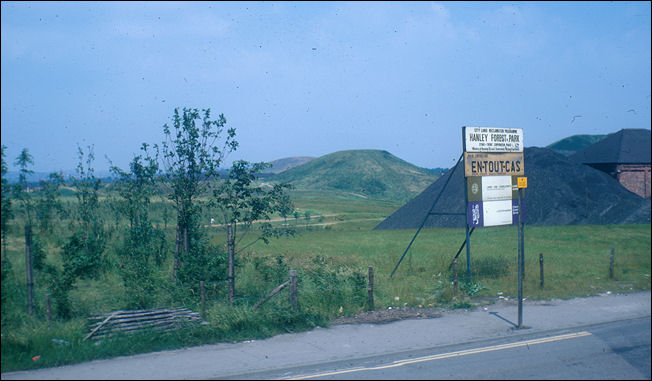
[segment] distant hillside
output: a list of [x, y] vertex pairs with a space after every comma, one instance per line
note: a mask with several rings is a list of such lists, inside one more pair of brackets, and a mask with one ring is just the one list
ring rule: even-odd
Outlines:
[[303, 156], [292, 157], [284, 158], [276, 160], [269, 162], [273, 167], [266, 169], [263, 173], [277, 174], [286, 170], [300, 165], [308, 162], [316, 158], [315, 157]]
[[438, 178], [427, 170], [406, 162], [385, 151], [377, 150], [350, 150], [336, 152], [317, 158], [299, 166], [287, 170], [271, 178], [272, 181], [287, 182], [292, 184], [298, 189], [323, 190], [334, 190], [351, 193], [364, 197], [370, 197], [397, 200], [408, 200], [422, 191]]
[[565, 156], [569, 156], [601, 140], [608, 135], [575, 135], [562, 139], [545, 147], [552, 150]]
[[438, 177], [440, 177], [450, 169], [451, 168], [444, 168], [439, 167], [435, 168], [423, 168], [425, 169]]

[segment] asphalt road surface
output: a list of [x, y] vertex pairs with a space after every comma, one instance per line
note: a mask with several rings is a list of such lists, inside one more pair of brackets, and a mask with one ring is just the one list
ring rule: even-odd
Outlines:
[[259, 373], [235, 375], [230, 379], [352, 379], [361, 380], [384, 379], [603, 379], [650, 379], [650, 317], [601, 324], [557, 332], [526, 334], [514, 338], [483, 340], [469, 343], [353, 360]]
[[460, 310], [449, 311], [437, 318], [398, 321], [386, 324], [351, 324], [315, 329], [307, 332], [279, 335], [264, 340], [208, 345], [176, 350], [121, 357], [47, 369], [2, 373], [2, 379], [192, 379], [299, 378], [364, 379], [390, 378], [395, 379], [432, 379], [437, 378], [510, 379], [650, 379], [650, 291], [618, 295], [613, 294], [567, 300], [525, 301], [523, 309], [523, 325], [528, 328], [516, 329], [513, 322], [517, 321], [517, 306], [511, 300], [468, 311]]

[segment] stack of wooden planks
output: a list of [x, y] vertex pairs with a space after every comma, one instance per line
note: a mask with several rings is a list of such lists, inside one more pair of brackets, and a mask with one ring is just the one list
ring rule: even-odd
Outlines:
[[90, 333], [84, 339], [97, 339], [109, 336], [118, 332], [129, 333], [144, 329], [155, 329], [167, 331], [175, 329], [187, 323], [195, 323], [201, 320], [199, 313], [193, 312], [187, 308], [183, 307], [177, 308], [164, 308], [145, 310], [118, 311], [88, 318], [89, 322]]

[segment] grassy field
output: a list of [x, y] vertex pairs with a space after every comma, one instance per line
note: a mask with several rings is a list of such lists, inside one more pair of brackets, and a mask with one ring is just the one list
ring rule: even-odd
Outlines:
[[[399, 203], [369, 199], [347, 194], [294, 191], [292, 195], [300, 217], [276, 221], [294, 226], [297, 232], [296, 237], [275, 239], [267, 245], [257, 242], [239, 253], [236, 274], [236, 303], [229, 306], [226, 297], [226, 282], [207, 283], [209, 301], [205, 318], [208, 325], [165, 333], [148, 332], [96, 342], [82, 340], [87, 333], [86, 317], [125, 308], [125, 291], [119, 276], [109, 270], [97, 281], [80, 281], [71, 296], [76, 318], [46, 323], [44, 304], [47, 288], [37, 280], [35, 315], [26, 314], [24, 242], [17, 226], [8, 235], [6, 255], [12, 266], [9, 277], [3, 283], [2, 328], [2, 371], [60, 365], [100, 358], [209, 343], [261, 338], [284, 332], [294, 332], [327, 325], [333, 317], [354, 314], [367, 309], [367, 267], [373, 266], [375, 274], [375, 308], [408, 307], [462, 308], [491, 302], [499, 297], [516, 298], [517, 228], [512, 226], [477, 229], [471, 239], [471, 282], [461, 282], [459, 293], [453, 294], [450, 262], [465, 238], [464, 229], [423, 229], [392, 279], [390, 275], [416, 230], [374, 231], [373, 227], [399, 207]], [[650, 229], [648, 225], [524, 227], [526, 269], [523, 295], [528, 299], [570, 298], [607, 292], [624, 293], [650, 289]], [[164, 285], [156, 296], [158, 304], [172, 307], [181, 303], [195, 311], [200, 311], [199, 297], [193, 288], [181, 289], [170, 282], [172, 255], [159, 275]], [[299, 278], [299, 312], [290, 313], [287, 292], [282, 292], [253, 312], [250, 307], [271, 289], [287, 280], [288, 269], [297, 269]], [[66, 227], [62, 223], [46, 241], [49, 261], [57, 265]], [[224, 244], [224, 229], [207, 224], [209, 242], [219, 246]], [[539, 253], [545, 257], [545, 288], [539, 288]], [[458, 266], [460, 279], [465, 277], [467, 256], [463, 250]], [[609, 258], [612, 247], [615, 251], [614, 279], [609, 279]], [[173, 226], [168, 226], [168, 242], [173, 245]]]

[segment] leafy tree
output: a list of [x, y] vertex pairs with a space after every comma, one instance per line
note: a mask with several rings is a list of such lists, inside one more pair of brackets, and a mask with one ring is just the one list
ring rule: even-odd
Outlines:
[[[211, 182], [219, 177], [218, 169], [225, 155], [237, 148], [238, 144], [235, 140], [235, 129], [231, 128], [226, 129], [226, 119], [221, 113], [216, 120], [211, 120], [210, 109], [203, 110], [184, 108], [180, 114], [178, 107], [174, 112], [172, 127], [164, 125], [165, 140], [162, 144], [162, 159], [164, 166], [164, 174], [171, 188], [168, 196], [174, 203], [177, 214], [176, 239], [174, 263], [174, 278], [177, 279], [183, 262], [206, 256], [202, 248], [199, 220], [202, 208], [199, 197], [207, 192]], [[191, 276], [187, 272], [184, 277]]]
[[26, 260], [27, 294], [28, 312], [31, 316], [33, 312], [33, 289], [34, 285], [33, 272], [33, 241], [32, 222], [34, 211], [34, 203], [28, 189], [27, 177], [34, 172], [27, 168], [34, 165], [33, 158], [25, 147], [15, 160], [15, 165], [19, 167], [19, 181], [14, 185], [13, 192], [14, 196], [20, 203], [22, 207], [21, 210], [24, 216], [25, 246]]
[[52, 232], [54, 226], [53, 221], [56, 215], [56, 214], [63, 215], [64, 211], [60, 201], [57, 198], [59, 194], [59, 188], [64, 182], [63, 174], [54, 172], [49, 174], [48, 180], [42, 180], [39, 182], [41, 187], [41, 196], [37, 202], [36, 209], [36, 213], [41, 233]]
[[278, 212], [284, 220], [284, 225], [288, 225], [287, 222], [287, 217], [293, 213], [294, 207], [288, 194], [281, 194], [280, 197], [279, 201]]
[[[5, 155], [6, 146], [2, 145], [0, 150], [1, 160], [1, 200], [0, 219], [1, 223], [0, 227], [1, 233], [3, 256], [3, 261], [5, 261], [6, 247], [6, 236], [9, 222], [13, 217], [12, 203], [11, 188], [6, 177], [8, 170], [8, 166], [5, 159], [6, 153]], [[5, 270], [4, 263], [3, 265], [3, 271]]]
[[118, 178], [115, 184], [122, 199], [117, 208], [128, 220], [128, 226], [125, 230], [124, 240], [118, 252], [120, 262], [119, 270], [126, 288], [130, 308], [150, 308], [153, 301], [152, 296], [156, 286], [156, 282], [152, 276], [153, 269], [150, 259], [154, 255], [157, 263], [161, 264], [164, 253], [164, 233], [153, 226], [149, 213], [150, 199], [154, 192], [156, 177], [158, 170], [158, 164], [156, 159], [147, 154], [147, 144], [143, 144], [141, 149], [146, 155], [146, 159], [139, 155], [134, 157], [130, 165], [130, 172], [124, 172], [120, 168], [112, 166], [111, 170]]
[[[223, 223], [227, 232], [227, 246], [229, 261], [228, 271], [229, 291], [229, 299], [232, 303], [235, 295], [235, 256], [237, 252], [260, 240], [267, 244], [269, 243], [269, 238], [294, 235], [294, 230], [286, 227], [279, 229], [273, 227], [269, 221], [273, 213], [280, 213], [284, 211], [291, 211], [293, 207], [286, 190], [290, 188], [290, 184], [276, 184], [270, 189], [255, 183], [256, 175], [260, 174], [270, 164], [262, 163], [251, 163], [241, 160], [233, 163], [229, 176], [213, 193], [212, 204], [220, 209]], [[259, 234], [250, 242], [240, 249], [236, 248], [251, 229], [253, 223], [260, 220], [267, 221], [260, 224]]]
[[[6, 236], [9, 226], [9, 222], [13, 217], [11, 188], [6, 177], [8, 170], [8, 166], [5, 160], [5, 154], [6, 146], [2, 145], [0, 150], [1, 162], [1, 206], [0, 215], [1, 223], [0, 227], [2, 244], [2, 260], [0, 268], [1, 268], [1, 280], [3, 284], [12, 270], [11, 262], [7, 259]], [[2, 298], [3, 310], [4, 308], [4, 302], [6, 299], [5, 287], [1, 287], [2, 293]]]
[[54, 278], [51, 286], [58, 312], [63, 317], [70, 317], [71, 311], [69, 300], [69, 294], [78, 279], [92, 279], [97, 277], [106, 266], [106, 260], [104, 256], [106, 245], [106, 234], [104, 230], [104, 222], [99, 211], [99, 203], [98, 192], [101, 186], [101, 179], [96, 178], [92, 166], [94, 155], [92, 147], [88, 147], [88, 153], [84, 154], [82, 148], [78, 147], [79, 164], [76, 169], [77, 177], [72, 177], [71, 182], [74, 188], [77, 201], [76, 206], [73, 211], [72, 226], [73, 232], [64, 246], [62, 252], [63, 272]]

